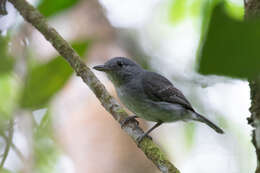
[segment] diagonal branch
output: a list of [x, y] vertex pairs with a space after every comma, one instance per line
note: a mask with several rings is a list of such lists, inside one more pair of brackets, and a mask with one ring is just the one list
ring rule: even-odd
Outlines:
[[[12, 148], [17, 155], [21, 160], [21, 161], [25, 162], [26, 161], [25, 157], [15, 144], [13, 142], [10, 144]], [[1, 134], [0, 135], [5, 139], [3, 140], [8, 141], [8, 136], [6, 136], [6, 134], [0, 132]], [[0, 157], [5, 155], [3, 154], [1, 155], [0, 156]]]
[[[44, 17], [32, 6], [24, 0], [9, 0], [25, 19], [30, 23], [43, 34], [46, 39], [53, 45], [63, 58], [67, 60], [67, 61], [75, 71], [77, 75], [81, 77], [83, 80], [90, 88], [95, 94], [105, 109], [110, 112], [114, 119], [121, 123], [124, 118], [128, 116], [124, 109], [118, 104], [115, 100], [107, 91], [104, 86], [97, 78], [91, 70], [81, 60], [79, 56], [63, 38], [59, 35], [55, 29], [48, 25]], [[179, 170], [167, 159], [165, 155], [153, 141], [146, 137], [140, 144], [140, 148], [151, 161], [164, 173], [179, 173]], [[143, 134], [143, 130], [134, 122], [126, 125], [123, 129], [127, 134], [131, 136], [133, 140], [137, 143], [136, 139]]]
[[6, 143], [5, 150], [4, 149], [3, 157], [0, 164], [0, 169], [1, 171], [3, 167], [9, 153], [11, 147], [13, 136], [13, 120], [10, 120], [8, 130], [8, 136], [9, 137], [5, 138]]

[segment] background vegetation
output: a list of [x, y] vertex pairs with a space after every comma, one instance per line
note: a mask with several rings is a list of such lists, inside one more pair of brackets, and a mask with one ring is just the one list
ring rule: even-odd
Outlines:
[[[179, 122], [167, 125], [153, 133], [154, 139], [165, 151], [172, 162], [183, 172], [226, 172], [243, 173], [254, 172], [256, 165], [256, 158], [254, 148], [251, 142], [251, 128], [246, 119], [250, 114], [248, 110], [250, 105], [248, 80], [255, 79], [258, 74], [259, 56], [258, 42], [260, 35], [260, 22], [256, 19], [244, 21], [243, 2], [216, 0], [156, 0], [147, 2], [131, 1], [122, 2], [118, 1], [72, 0], [42, 0], [32, 2], [47, 19], [72, 46], [89, 66], [103, 62], [114, 56], [124, 56], [131, 57], [148, 69], [161, 73], [172, 79], [173, 83], [184, 92], [198, 111], [204, 114], [225, 129], [226, 135], [220, 136], [201, 124]], [[120, 172], [154, 172], [159, 171], [145, 157], [112, 119], [108, 116], [92, 93], [74, 74], [71, 68], [55, 51], [30, 24], [24, 22], [14, 10], [11, 4], [7, 2], [7, 9], [8, 15], [2, 15], [0, 19], [0, 132], [1, 138], [0, 143], [1, 171], [6, 172]], [[112, 94], [114, 90], [101, 73], [97, 73]], [[144, 129], [151, 125], [142, 121], [141, 124]]]

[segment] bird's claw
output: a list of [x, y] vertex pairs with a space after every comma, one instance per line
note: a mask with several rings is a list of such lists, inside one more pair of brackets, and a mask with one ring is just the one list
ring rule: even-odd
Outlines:
[[145, 137], [150, 138], [148, 139], [152, 140], [152, 137], [146, 134], [144, 134], [140, 136], [136, 139], [137, 141], [137, 142], [139, 148], [142, 141]]
[[126, 117], [126, 118], [122, 120], [121, 124], [121, 128], [122, 128], [127, 124], [132, 121], [133, 122], [137, 124], [135, 125], [139, 125], [139, 122], [134, 118], [137, 118], [137, 116], [128, 116], [130, 117]]

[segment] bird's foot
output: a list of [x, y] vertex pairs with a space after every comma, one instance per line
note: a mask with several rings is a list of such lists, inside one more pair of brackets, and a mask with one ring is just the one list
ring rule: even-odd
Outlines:
[[125, 118], [125, 119], [122, 120], [121, 124], [121, 128], [122, 128], [127, 124], [132, 121], [133, 122], [137, 124], [135, 125], [139, 125], [139, 122], [134, 118], [138, 118], [135, 114], [134, 116], [130, 116]]
[[145, 133], [143, 134], [137, 138], [137, 143], [139, 148], [140, 146], [140, 145], [142, 141], [145, 137], [148, 137], [151, 141], [152, 139], [152, 137]]

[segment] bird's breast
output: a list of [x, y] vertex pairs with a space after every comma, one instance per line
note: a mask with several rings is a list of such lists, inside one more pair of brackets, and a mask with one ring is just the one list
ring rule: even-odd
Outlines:
[[141, 106], [142, 107], [144, 103], [144, 95], [142, 95], [143, 92], [139, 89], [136, 87], [118, 87], [116, 90], [119, 98], [122, 103], [131, 111], [134, 113], [140, 112], [139, 111]]

